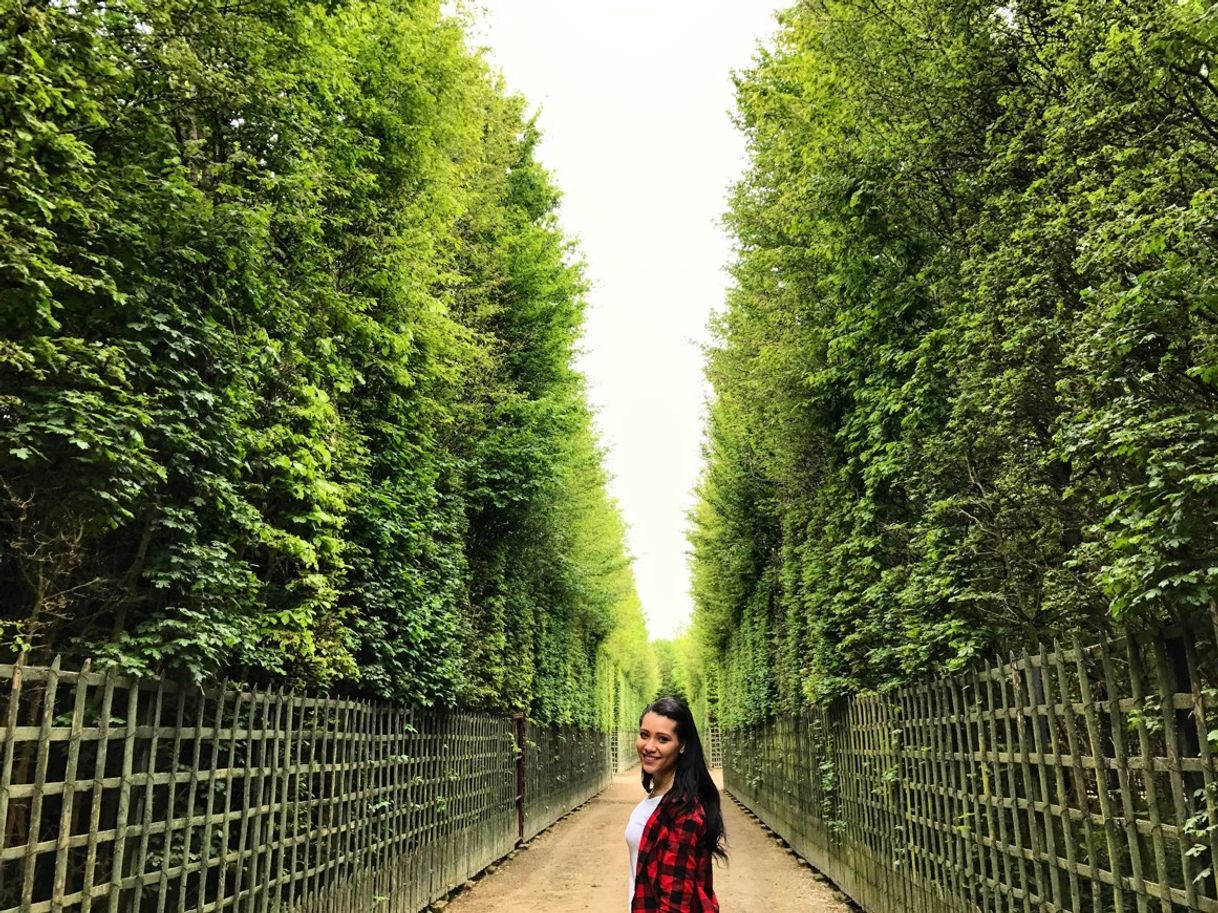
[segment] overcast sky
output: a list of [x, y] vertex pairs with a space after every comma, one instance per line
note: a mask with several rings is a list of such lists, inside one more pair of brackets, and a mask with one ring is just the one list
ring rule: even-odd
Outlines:
[[538, 154], [565, 194], [560, 217], [567, 232], [578, 239], [592, 284], [581, 368], [587, 376], [615, 496], [627, 521], [638, 586], [653, 638], [672, 638], [692, 611], [685, 528], [698, 474], [706, 392], [701, 357], [711, 311], [722, 306], [731, 246], [719, 224], [728, 189], [744, 166], [744, 143], [729, 119], [735, 102], [730, 72], [750, 64], [758, 43], [775, 28], [770, 0], [596, 0], [484, 0], [475, 4], [474, 42], [487, 47], [511, 88], [527, 96], [545, 135]]

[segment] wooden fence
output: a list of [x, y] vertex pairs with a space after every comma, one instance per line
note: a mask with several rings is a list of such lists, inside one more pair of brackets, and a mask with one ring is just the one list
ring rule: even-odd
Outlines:
[[611, 750], [612, 734], [585, 730], [544, 728], [530, 725], [526, 729], [524, 760], [525, 778], [524, 801], [524, 839], [528, 840], [563, 815], [608, 785], [614, 773]]
[[1218, 616], [1200, 626], [1180, 627], [1152, 636], [1128, 635], [1101, 643], [1044, 648], [957, 676], [940, 678], [881, 696], [859, 696], [751, 729], [725, 733], [726, 788], [870, 913], [1033, 913], [1180, 913], [1185, 910], [1218, 913], [1215, 873], [1218, 862]]
[[721, 768], [723, 764], [723, 740], [721, 728], [717, 720], [711, 719], [707, 725], [705, 754], [708, 765], [712, 768]]
[[615, 772], [621, 772], [637, 764], [638, 760], [636, 749], [636, 731], [618, 731], [613, 734], [612, 755]]
[[485, 714], [404, 708], [362, 701], [316, 698], [276, 691], [207, 690], [57, 668], [0, 666], [0, 687], [7, 691], [0, 720], [0, 913], [270, 913], [415, 913], [600, 790], [609, 781], [610, 734], [541, 729]]

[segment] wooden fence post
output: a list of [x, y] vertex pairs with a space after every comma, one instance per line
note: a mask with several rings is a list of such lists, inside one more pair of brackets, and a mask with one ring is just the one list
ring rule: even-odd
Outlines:
[[512, 716], [515, 724], [516, 752], [515, 757], [516, 784], [515, 801], [517, 820], [517, 836], [516, 845], [520, 846], [524, 842], [525, 834], [525, 787], [526, 781], [525, 758], [525, 722], [523, 713], [517, 713]]

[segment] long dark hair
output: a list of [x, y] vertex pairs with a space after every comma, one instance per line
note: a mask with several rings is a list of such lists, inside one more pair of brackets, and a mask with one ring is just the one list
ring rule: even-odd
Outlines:
[[[661, 803], [661, 810], [667, 809], [670, 814], [676, 810], [690, 808], [699, 802], [703, 809], [706, 827], [703, 849], [722, 859], [726, 858], [724, 826], [719, 792], [710, 775], [699, 734], [688, 706], [677, 697], [664, 696], [649, 704], [640, 715], [640, 725], [648, 712], [674, 720], [676, 736], [682, 749], [678, 757], [672, 785]], [[644, 771], [641, 776], [644, 789], [651, 791], [652, 775]]]

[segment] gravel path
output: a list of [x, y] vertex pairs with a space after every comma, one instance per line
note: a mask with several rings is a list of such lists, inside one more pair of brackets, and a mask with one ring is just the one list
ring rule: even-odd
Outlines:
[[[623, 834], [630, 811], [643, 795], [637, 768], [617, 776], [611, 786], [590, 803], [534, 840], [530, 845], [450, 902], [445, 913], [627, 913], [627, 877], [628, 857]], [[730, 861], [716, 867], [715, 886], [722, 913], [846, 913], [850, 909], [840, 894], [797, 861], [725, 796], [723, 803]]]

